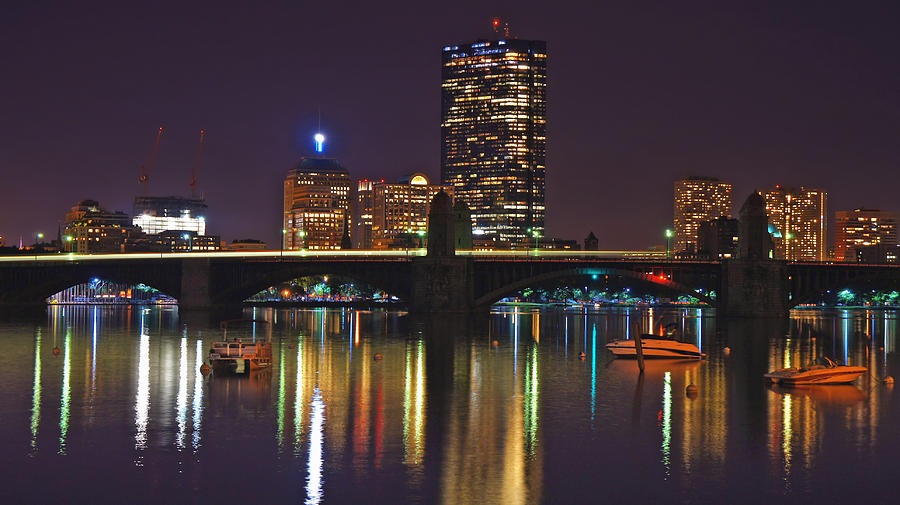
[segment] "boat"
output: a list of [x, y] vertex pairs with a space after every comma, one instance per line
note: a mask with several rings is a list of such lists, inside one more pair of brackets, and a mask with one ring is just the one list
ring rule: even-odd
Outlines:
[[826, 357], [822, 357], [819, 363], [801, 368], [790, 368], [775, 370], [764, 375], [772, 383], [788, 386], [793, 385], [834, 384], [846, 384], [851, 383], [868, 371], [866, 367], [841, 365]]
[[213, 342], [209, 352], [209, 362], [214, 372], [236, 372], [240, 369], [245, 372], [269, 368], [272, 364], [272, 348], [270, 339], [264, 342], [258, 341], [245, 342], [240, 338], [233, 338], [229, 340], [227, 336], [227, 330], [228, 324], [236, 322], [253, 322], [268, 323], [268, 321], [242, 319], [223, 321], [221, 325], [223, 332], [223, 340]]
[[[705, 356], [696, 345], [679, 341], [670, 337], [648, 334], [642, 334], [641, 337], [643, 358], [669, 359], [701, 358]], [[631, 339], [622, 340], [615, 340], [606, 344], [606, 348], [618, 358], [637, 358], [635, 340]]]

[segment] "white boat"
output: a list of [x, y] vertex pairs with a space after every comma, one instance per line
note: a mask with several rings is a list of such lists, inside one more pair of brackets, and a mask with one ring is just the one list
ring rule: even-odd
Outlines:
[[[642, 350], [644, 358], [667, 359], [701, 358], [705, 356], [696, 345], [657, 335], [641, 334]], [[637, 358], [635, 339], [626, 340], [616, 340], [606, 344], [606, 348], [617, 357], [626, 358]]]
[[820, 363], [801, 368], [790, 368], [775, 370], [763, 375], [773, 383], [783, 385], [839, 384], [847, 384], [852, 382], [868, 371], [866, 367], [840, 365], [826, 357], [822, 357]]

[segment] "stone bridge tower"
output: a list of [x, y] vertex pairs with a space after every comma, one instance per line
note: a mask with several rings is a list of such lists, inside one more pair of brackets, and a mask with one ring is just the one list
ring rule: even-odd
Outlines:
[[[456, 256], [457, 232], [465, 242], [466, 231], [458, 226], [457, 218], [462, 209], [452, 207], [450, 198], [445, 192], [441, 191], [432, 198], [428, 220], [427, 245], [427, 256], [414, 258], [413, 263], [412, 295], [409, 301], [410, 310], [416, 312], [459, 312], [471, 310], [474, 297], [473, 263], [470, 257]], [[467, 234], [471, 238], [471, 223]]]
[[785, 317], [788, 312], [788, 302], [789, 282], [786, 263], [771, 258], [772, 240], [768, 232], [768, 220], [763, 197], [756, 190], [747, 198], [740, 211], [739, 255], [736, 259], [726, 260], [723, 264], [722, 282], [719, 305], [724, 314], [731, 317]]

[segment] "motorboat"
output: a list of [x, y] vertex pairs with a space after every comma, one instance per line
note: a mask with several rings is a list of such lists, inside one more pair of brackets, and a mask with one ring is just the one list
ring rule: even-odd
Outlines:
[[788, 386], [793, 385], [834, 384], [847, 384], [852, 382], [868, 371], [866, 367], [841, 365], [826, 357], [822, 357], [819, 363], [800, 368], [790, 368], [775, 370], [764, 375], [772, 383]]
[[240, 368], [245, 372], [267, 368], [272, 365], [272, 350], [271, 339], [264, 341], [254, 341], [246, 342], [239, 338], [228, 339], [227, 330], [229, 323], [240, 322], [263, 323], [268, 324], [269, 321], [236, 319], [222, 322], [223, 337], [222, 341], [213, 342], [209, 352], [209, 362], [213, 370], [219, 372], [236, 372]]
[[[666, 336], [647, 334], [640, 335], [643, 358], [669, 359], [701, 358], [705, 356], [696, 345], [680, 341]], [[624, 339], [622, 340], [615, 340], [606, 344], [606, 348], [618, 358], [637, 358], [635, 339]]]

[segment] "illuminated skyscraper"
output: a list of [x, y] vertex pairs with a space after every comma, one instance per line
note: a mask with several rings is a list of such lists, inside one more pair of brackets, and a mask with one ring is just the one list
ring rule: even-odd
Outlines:
[[731, 218], [732, 198], [732, 185], [714, 178], [706, 177], [688, 177], [674, 182], [674, 238], [673, 251], [678, 252], [696, 253], [698, 249], [698, 243], [699, 231], [701, 224], [721, 217]]
[[485, 41], [444, 47], [442, 55], [442, 150], [441, 169], [442, 183], [454, 188], [456, 197], [465, 203], [471, 211], [475, 232], [480, 239], [492, 241], [501, 247], [520, 242], [534, 233], [544, 236], [545, 195], [547, 42], [516, 39], [507, 36], [504, 40]]
[[778, 185], [774, 189], [762, 192], [766, 205], [766, 211], [770, 224], [776, 228], [773, 237], [775, 248], [775, 258], [793, 261], [822, 261], [826, 259], [826, 233], [827, 229], [826, 212], [827, 193], [820, 189], [782, 187]]
[[881, 244], [892, 246], [897, 244], [897, 213], [872, 209], [857, 208], [851, 211], [839, 211], [835, 212], [836, 220], [835, 245], [835, 261], [857, 261], [856, 256], [848, 257], [854, 247], [863, 246], [871, 246]]
[[289, 171], [284, 181], [283, 220], [283, 247], [290, 250], [309, 249], [339, 249], [350, 214], [350, 189], [351, 181], [349, 173], [336, 159], [317, 157], [303, 157], [297, 166]]

